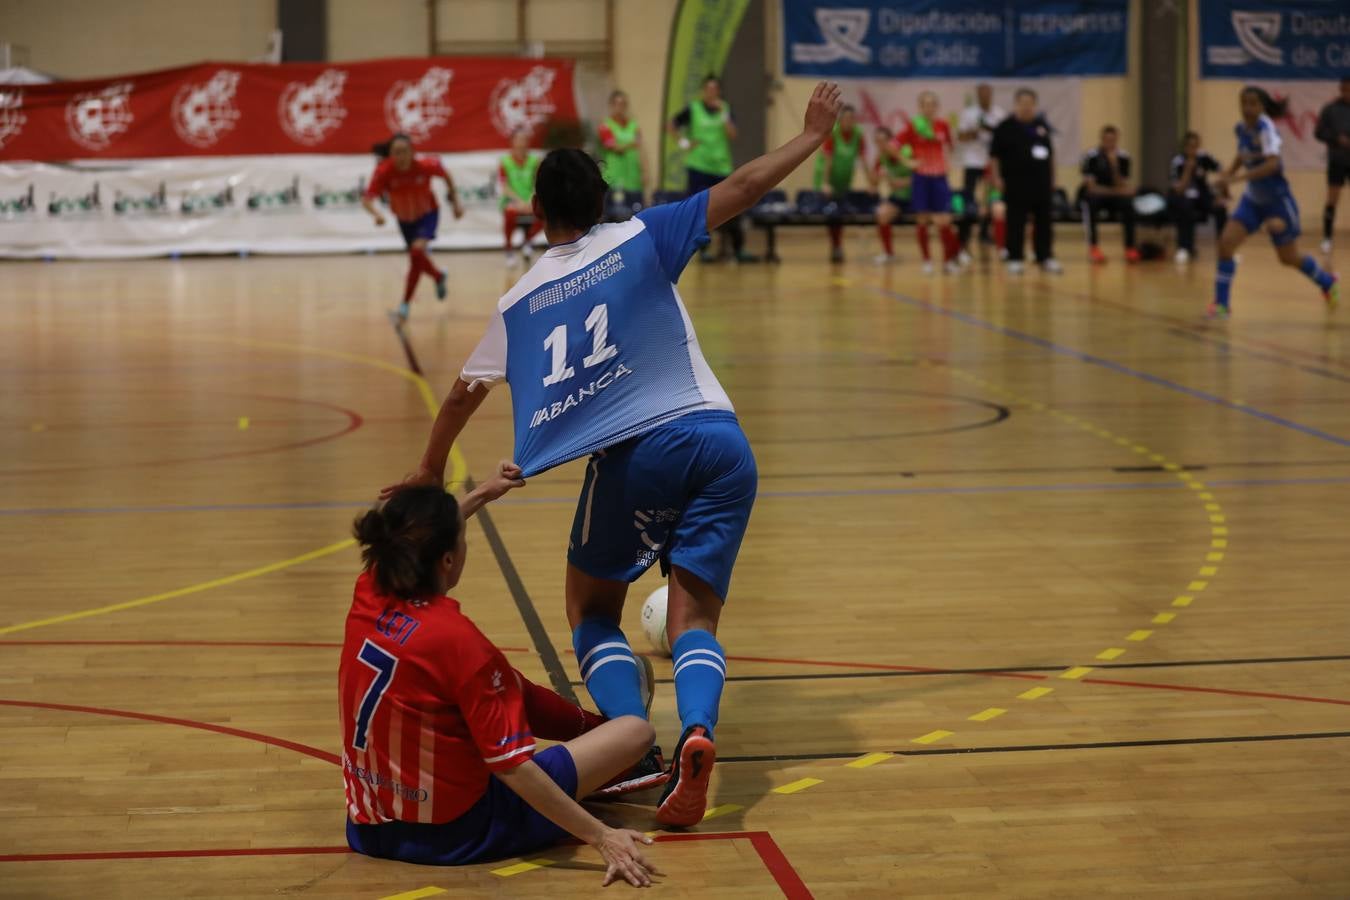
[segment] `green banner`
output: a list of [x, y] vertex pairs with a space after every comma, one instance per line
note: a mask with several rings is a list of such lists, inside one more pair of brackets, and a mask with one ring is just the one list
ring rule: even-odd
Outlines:
[[686, 183], [684, 152], [678, 147], [678, 139], [671, 136], [664, 127], [681, 109], [700, 94], [704, 78], [711, 73], [720, 76], [750, 0], [682, 0], [676, 13], [668, 56], [662, 127], [661, 160], [661, 186], [667, 190], [682, 190]]

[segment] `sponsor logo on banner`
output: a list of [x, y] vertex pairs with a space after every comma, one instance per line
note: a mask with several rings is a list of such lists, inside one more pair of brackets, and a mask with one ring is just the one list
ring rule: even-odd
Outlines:
[[8, 139], [17, 135], [21, 132], [27, 119], [23, 111], [23, 92], [19, 90], [0, 90], [0, 148]]
[[252, 211], [277, 212], [294, 211], [299, 209], [301, 204], [299, 181], [299, 177], [295, 176], [288, 187], [277, 190], [263, 190], [251, 189], [246, 199], [246, 208]]
[[1232, 27], [1239, 44], [1235, 46], [1211, 46], [1206, 49], [1206, 58], [1212, 63], [1222, 65], [1244, 65], [1256, 60], [1273, 65], [1284, 65], [1284, 52], [1272, 43], [1280, 36], [1282, 14], [1278, 12], [1249, 12], [1235, 11], [1230, 14]]
[[350, 211], [358, 208], [366, 188], [366, 179], [358, 176], [353, 187], [347, 188], [332, 188], [316, 183], [313, 198], [313, 204], [316, 209], [340, 211]]
[[416, 82], [396, 81], [385, 96], [385, 111], [387, 124], [393, 131], [405, 133], [416, 141], [426, 140], [435, 131], [447, 123], [454, 110], [447, 102], [448, 88], [454, 74], [452, 70], [433, 66]]
[[86, 218], [99, 216], [102, 208], [99, 185], [96, 181], [89, 192], [83, 194], [66, 196], [53, 192], [50, 196], [47, 208], [49, 215], [53, 217], [70, 218]]
[[817, 8], [814, 13], [824, 43], [792, 43], [790, 56], [795, 63], [830, 63], [838, 61], [847, 61], [865, 65], [871, 62], [872, 50], [862, 43], [866, 39], [871, 19], [871, 11], [867, 9], [837, 9]]
[[163, 215], [169, 213], [166, 184], [161, 180], [156, 191], [149, 194], [132, 194], [117, 190], [114, 197], [113, 208], [114, 214], [120, 216], [144, 216]]
[[108, 148], [117, 136], [126, 132], [134, 118], [129, 103], [134, 84], [127, 82], [109, 85], [99, 90], [77, 94], [67, 103], [65, 112], [68, 130], [73, 140], [90, 150], [103, 150]]
[[35, 188], [33, 184], [29, 183], [25, 192], [15, 196], [0, 196], [0, 218], [14, 218], [33, 215], [36, 211], [35, 198]]
[[187, 143], [204, 148], [214, 145], [224, 133], [233, 129], [241, 114], [234, 102], [241, 73], [221, 69], [208, 82], [184, 84], [178, 91], [172, 105], [171, 118], [176, 132]]
[[203, 193], [185, 192], [181, 198], [180, 209], [181, 213], [186, 216], [204, 216], [233, 207], [233, 191], [231, 186], [227, 185], [223, 190], [211, 193]]
[[508, 136], [521, 128], [533, 132], [536, 127], [547, 120], [556, 111], [550, 95], [556, 73], [550, 68], [540, 66], [533, 68], [522, 80], [504, 79], [498, 82], [491, 95], [489, 102], [489, 110], [494, 126], [501, 135]]
[[283, 91], [278, 102], [279, 119], [285, 133], [298, 143], [310, 146], [322, 143], [330, 133], [341, 125], [348, 113], [341, 99], [348, 73], [335, 69], [323, 71], [313, 82], [290, 82]]
[[1350, 11], [1342, 0], [1200, 0], [1200, 37], [1201, 75], [1208, 78], [1288, 78], [1333, 80], [1350, 74]]

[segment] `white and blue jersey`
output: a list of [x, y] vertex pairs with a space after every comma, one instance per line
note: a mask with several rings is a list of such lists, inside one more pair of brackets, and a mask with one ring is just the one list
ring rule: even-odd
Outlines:
[[487, 332], [460, 375], [474, 389], [506, 380], [511, 387], [515, 433], [514, 460], [527, 477], [644, 433], [699, 409], [732, 411], [732, 404], [704, 359], [689, 318], [674, 283], [695, 251], [707, 243], [706, 191], [681, 202], [646, 209], [628, 222], [598, 225], [572, 243], [550, 247], [528, 273], [501, 300]]
[[[1298, 208], [1284, 174], [1282, 163], [1273, 174], [1261, 178], [1248, 180], [1246, 190], [1232, 216], [1249, 232], [1256, 232], [1268, 219], [1279, 218], [1286, 223], [1286, 230], [1272, 236], [1272, 240], [1277, 246], [1289, 243], [1297, 238], [1300, 232]], [[1261, 115], [1254, 130], [1248, 128], [1244, 122], [1237, 123], [1235, 131], [1239, 156], [1244, 167], [1250, 170], [1265, 163], [1269, 157], [1280, 158], [1282, 141], [1275, 123], [1267, 115]]]

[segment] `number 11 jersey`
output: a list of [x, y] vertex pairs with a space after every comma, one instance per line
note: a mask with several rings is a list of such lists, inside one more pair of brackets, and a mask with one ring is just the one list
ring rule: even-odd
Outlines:
[[675, 283], [694, 252], [708, 243], [706, 191], [683, 201], [646, 209], [628, 222], [597, 225], [574, 242], [550, 247], [512, 290], [502, 297], [486, 334], [465, 365], [460, 377], [474, 390], [506, 380], [511, 387], [515, 436], [514, 459], [527, 477], [652, 430], [693, 411], [710, 409], [733, 410], [729, 399], [706, 362]]

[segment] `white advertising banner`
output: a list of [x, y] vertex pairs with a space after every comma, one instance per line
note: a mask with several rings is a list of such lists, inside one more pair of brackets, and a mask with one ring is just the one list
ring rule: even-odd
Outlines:
[[994, 90], [994, 104], [1011, 113], [1014, 91], [1028, 85], [1037, 92], [1040, 108], [1052, 127], [1056, 157], [1060, 164], [1077, 162], [1084, 149], [1080, 139], [1080, 84], [1077, 78], [1037, 78], [1029, 82], [1025, 79], [981, 79], [961, 80], [937, 79], [922, 81], [894, 79], [848, 79], [840, 83], [844, 101], [856, 107], [861, 121], [868, 129], [883, 124], [898, 133], [918, 111], [918, 95], [927, 89], [933, 91], [939, 99], [941, 117], [955, 117], [966, 106], [974, 102], [974, 87], [977, 82], [989, 83]]
[[[396, 224], [386, 211], [387, 225], [378, 229], [360, 206], [360, 198], [376, 162], [374, 156], [324, 154], [81, 161], [69, 164], [0, 163], [0, 258], [108, 258], [217, 253], [324, 253], [400, 249], [404, 244]], [[497, 173], [500, 152], [443, 153], [441, 160], [454, 179], [465, 207], [465, 218], [456, 221], [448, 205], [443, 202], [436, 248], [496, 248], [502, 241]], [[436, 192], [444, 200], [443, 185]]]

